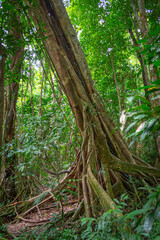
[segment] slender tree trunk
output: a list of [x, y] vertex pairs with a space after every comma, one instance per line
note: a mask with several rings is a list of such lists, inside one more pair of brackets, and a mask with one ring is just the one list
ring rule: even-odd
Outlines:
[[40, 94], [40, 99], [39, 112], [39, 116], [42, 117], [42, 102], [43, 88], [44, 76], [44, 72], [43, 70], [42, 77], [41, 85]]
[[[101, 103], [98, 95], [93, 86], [89, 69], [83, 52], [79, 43], [75, 32], [70, 22], [63, 4], [61, 0], [37, 0], [37, 7], [35, 8], [31, 7], [29, 12], [38, 30], [42, 33], [39, 23], [46, 29], [42, 31], [45, 37], [44, 45], [51, 60], [59, 78], [62, 87], [67, 97], [83, 139], [81, 147], [81, 153], [79, 156], [78, 163], [74, 169], [75, 173], [82, 181], [82, 187], [86, 216], [91, 216], [94, 210], [90, 208], [91, 201], [96, 200], [92, 198], [90, 189], [95, 193], [94, 198], [98, 198], [104, 210], [111, 208], [116, 208], [112, 198], [124, 190], [123, 173], [140, 175], [142, 178], [141, 172], [150, 174], [153, 176], [160, 176], [160, 172], [155, 168], [151, 168], [144, 162], [131, 154], [126, 143], [123, 139], [120, 133], [116, 128], [112, 120]], [[69, 176], [73, 176], [73, 171]], [[77, 174], [77, 169], [79, 170]]]
[[[15, 129], [16, 109], [16, 105], [18, 96], [19, 84], [21, 73], [23, 58], [24, 47], [22, 45], [16, 49], [15, 56], [12, 57], [11, 74], [11, 78], [12, 82], [7, 86], [7, 93], [8, 95], [6, 112], [4, 128], [4, 136], [5, 142], [6, 144], [10, 143], [14, 140], [15, 134]], [[14, 170], [16, 160], [16, 156], [14, 155], [10, 160], [7, 156], [7, 152], [4, 156], [4, 160], [6, 168], [6, 174], [5, 178], [6, 184], [8, 191], [8, 195], [10, 195], [10, 197], [14, 197], [16, 193], [15, 192], [15, 187], [14, 180], [12, 181], [6, 179], [14, 178], [15, 172], [15, 168]], [[16, 40], [20, 40], [22, 38], [20, 29], [13, 29], [13, 36]], [[17, 19], [19, 21], [18, 16]]]
[[114, 52], [114, 47], [112, 43], [111, 59], [111, 62], [113, 73], [114, 80], [117, 93], [118, 98], [119, 112], [119, 116], [121, 116], [122, 111], [121, 100], [120, 93], [117, 81], [116, 68], [115, 70], [114, 59], [114, 55], [113, 50]]
[[145, 8], [145, 4], [144, 0], [138, 0], [139, 12], [140, 13], [139, 20], [139, 24], [141, 31], [142, 36], [143, 38], [147, 37], [149, 32], [148, 27], [146, 12]]
[[5, 52], [2, 45], [0, 43], [0, 187], [1, 185], [2, 180], [3, 182], [4, 174], [4, 167], [2, 156], [1, 154], [3, 142], [3, 133], [4, 117], [4, 73], [5, 61], [6, 55], [5, 57]]
[[43, 90], [44, 76], [44, 70], [43, 70], [41, 83], [40, 96], [39, 112], [40, 122], [41, 122], [40, 125], [40, 134], [41, 138], [43, 138], [42, 133], [42, 102]]
[[24, 117], [23, 106], [24, 90], [23, 87], [24, 87], [23, 84], [23, 77], [22, 79], [22, 86], [21, 99], [21, 123], [23, 124]]
[[31, 97], [30, 101], [32, 110], [32, 114], [34, 117], [34, 111], [33, 98], [33, 94], [32, 81], [32, 70], [31, 61], [29, 61], [29, 70], [30, 68], [29, 80], [31, 93]]
[[[132, 2], [133, 11], [134, 11], [136, 19], [140, 29], [141, 35], [142, 38], [144, 39], [148, 37], [149, 35], [149, 31], [147, 19], [145, 4], [145, 1], [143, 0], [137, 0], [138, 4], [139, 11], [139, 15], [136, 5], [135, 0], [131, 0]], [[149, 82], [152, 81], [153, 82], [157, 80], [156, 70], [155, 69], [153, 65], [154, 64], [150, 64], [147, 70], [147, 66], [144, 62], [144, 56], [140, 53], [137, 50], [137, 55], [141, 65], [142, 69], [142, 74], [144, 86], [152, 84]], [[158, 155], [158, 161], [160, 161], [160, 153], [158, 149], [159, 149], [159, 136], [157, 136], [157, 139], [155, 136], [155, 143]], [[134, 47], [139, 45], [134, 37], [134, 35], [131, 28], [130, 28], [129, 33], [132, 39]], [[150, 97], [148, 96], [145, 98], [150, 101], [152, 107], [160, 104], [160, 101], [154, 100], [150, 100]], [[146, 44], [150, 41], [146, 39]], [[158, 92], [155, 94], [157, 95], [160, 93]], [[147, 92], [147, 89], [145, 89], [145, 92]], [[134, 23], [135, 28], [136, 30], [136, 26]], [[150, 77], [150, 81], [149, 80], [149, 75]], [[148, 75], [148, 71], [149, 69], [149, 73]], [[138, 32], [137, 29], [136, 32]], [[142, 52], [142, 47], [141, 50]]]
[[[150, 84], [148, 72], [147, 65], [145, 65], [144, 60], [144, 56], [139, 52], [143, 50], [141, 49], [140, 51], [136, 50], [137, 54], [137, 57], [140, 63], [142, 70], [142, 75], [144, 87], [145, 86], [151, 85]], [[140, 46], [137, 41], [132, 30], [132, 29], [131, 27], [128, 31], [130, 35], [132, 42], [133, 46], [136, 47], [140, 47]], [[145, 91], [147, 91], [146, 89]]]
[[[138, 13], [138, 9], [137, 9], [135, 0], [131, 0], [132, 4], [133, 11], [134, 11], [137, 22], [139, 26], [142, 38], [144, 38], [148, 37], [149, 33], [149, 29], [148, 27], [146, 11], [145, 6], [145, 1], [143, 0], [138, 0], [139, 15]], [[157, 80], [157, 77], [156, 72], [152, 64], [150, 66], [149, 64], [149, 69], [150, 77], [151, 81], [153, 81]], [[143, 58], [141, 58], [143, 60], [140, 60], [144, 62]], [[144, 63], [143, 66], [145, 67]], [[135, 27], [135, 24], [134, 25]]]

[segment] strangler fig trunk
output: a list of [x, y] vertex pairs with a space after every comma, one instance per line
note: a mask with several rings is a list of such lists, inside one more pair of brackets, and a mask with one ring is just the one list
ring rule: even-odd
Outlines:
[[[62, 88], [68, 99], [72, 111], [76, 120], [77, 125], [81, 133], [83, 141], [82, 140], [81, 151], [77, 165], [77, 171], [79, 171], [79, 176], [82, 180], [83, 200], [84, 198], [85, 211], [87, 216], [92, 216], [94, 211], [92, 204], [97, 197], [104, 210], [111, 208], [115, 208], [115, 204], [112, 199], [115, 196], [126, 190], [123, 182], [122, 173], [131, 174], [136, 174], [145, 177], [144, 173], [148, 173], [154, 176], [160, 177], [160, 173], [157, 169], [149, 167], [146, 163], [135, 157], [130, 152], [126, 143], [123, 139], [120, 133], [116, 128], [112, 120], [108, 114], [105, 108], [100, 101], [97, 93], [93, 86], [90, 72], [85, 57], [78, 40], [75, 32], [71, 24], [64, 6], [61, 0], [37, 0], [37, 6], [30, 5], [29, 13], [31, 16], [39, 33], [44, 38], [45, 36], [44, 44], [49, 57], [58, 76]], [[43, 30], [40, 26], [43, 26]]]

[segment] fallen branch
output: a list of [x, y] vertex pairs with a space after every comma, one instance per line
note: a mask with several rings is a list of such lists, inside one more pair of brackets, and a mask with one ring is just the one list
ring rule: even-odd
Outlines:
[[52, 195], [46, 199], [42, 201], [36, 205], [32, 207], [25, 212], [20, 215], [23, 216], [23, 217], [31, 211], [35, 209], [36, 207], [37, 209], [37, 205], [39, 207], [41, 205], [45, 203], [51, 199], [53, 198], [55, 202], [55, 200], [54, 197]]
[[43, 223], [48, 222], [51, 220], [49, 219], [48, 219], [37, 221], [26, 219], [20, 216], [18, 216], [18, 220], [19, 219], [25, 222], [34, 223]]

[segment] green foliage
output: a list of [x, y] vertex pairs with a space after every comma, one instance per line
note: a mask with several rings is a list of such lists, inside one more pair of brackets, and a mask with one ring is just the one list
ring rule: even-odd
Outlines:
[[134, 88], [137, 84], [135, 78], [135, 68], [138, 68], [137, 64], [132, 64], [132, 59], [130, 62], [129, 58], [134, 59], [133, 54], [128, 50], [131, 48], [131, 44], [126, 33], [126, 26], [124, 27], [124, 20], [122, 16], [125, 12], [121, 8], [125, 6], [124, 4], [115, 3], [115, 1], [109, 2], [105, 1], [101, 2], [97, 0], [93, 2], [88, 0], [74, 0], [76, 1], [71, 1], [71, 3], [67, 10], [68, 10], [72, 23], [77, 31], [78, 37], [88, 62], [96, 88], [101, 93], [101, 99], [104, 103], [107, 109], [117, 123], [119, 122], [119, 110], [117, 92], [115, 86], [113, 68], [111, 62], [113, 57], [113, 64], [115, 69], [118, 86], [121, 93], [120, 97], [123, 107], [124, 103], [124, 97], [129, 94], [130, 90]]
[[125, 219], [132, 219], [132, 227], [134, 227], [135, 231], [138, 233], [142, 234], [148, 238], [146, 239], [157, 239], [158, 236], [160, 236], [160, 185], [156, 187], [158, 188], [149, 188], [150, 192], [151, 191], [153, 192], [149, 194], [148, 199], [148, 200], [141, 209], [135, 210], [131, 212], [125, 216]]
[[117, 205], [117, 209], [107, 211], [101, 216], [97, 218], [81, 218], [81, 231], [80, 236], [77, 232], [80, 226], [79, 226], [78, 222], [70, 228], [66, 228], [66, 226], [61, 223], [60, 226], [58, 223], [60, 215], [54, 215], [51, 220], [51, 222], [44, 227], [39, 227], [29, 233], [25, 233], [19, 237], [14, 240], [22, 239], [26, 240], [30, 239], [30, 240], [47, 239], [51, 239], [78, 240], [122, 240], [120, 239], [129, 240], [143, 240], [141, 239], [150, 240], [158, 240], [160, 235], [160, 185], [155, 188], [143, 188], [143, 190], [152, 191], [147, 198], [148, 199], [141, 209], [135, 210], [123, 215], [124, 206], [127, 210], [127, 200], [130, 200], [126, 194], [122, 194], [120, 200], [114, 199]]
[[[0, 18], [1, 22], [0, 39], [4, 44], [7, 54], [5, 74], [6, 85], [14, 81], [18, 81], [20, 87], [17, 105], [16, 132], [14, 140], [4, 146], [3, 154], [7, 155], [8, 161], [6, 167], [12, 164], [12, 160], [16, 155], [17, 163], [14, 167], [15, 177], [6, 180], [10, 182], [14, 180], [18, 187], [24, 187], [28, 195], [35, 194], [35, 189], [32, 185], [34, 181], [40, 182], [44, 185], [54, 187], [59, 180], [54, 178], [44, 171], [44, 166], [54, 172], [66, 169], [71, 165], [76, 156], [77, 140], [74, 135], [78, 133], [70, 107], [56, 80], [55, 76], [50, 71], [50, 62], [44, 62], [44, 47], [32, 21], [28, 17], [28, 8], [23, 1], [4, 1], [0, 1]], [[68, 8], [70, 16], [85, 54], [93, 77], [94, 84], [101, 94], [101, 99], [116, 122], [119, 123], [119, 109], [117, 93], [114, 80], [114, 69], [116, 76], [117, 84], [120, 91], [120, 97], [122, 109], [129, 108], [128, 115], [131, 122], [125, 131], [131, 140], [130, 147], [138, 139], [142, 142], [153, 142], [154, 137], [160, 135], [160, 107], [150, 103], [145, 97], [150, 97], [152, 102], [159, 100], [160, 81], [156, 80], [146, 87], [142, 87], [142, 82], [140, 66], [137, 62], [136, 53], [140, 48], [133, 48], [127, 30], [133, 28], [130, 16], [134, 19], [132, 7], [129, 1], [125, 1], [73, 0]], [[143, 207], [123, 216], [122, 211], [126, 206], [125, 200], [126, 196], [122, 196], [120, 201], [115, 199], [119, 209], [108, 211], [98, 218], [82, 218], [82, 227], [88, 226], [79, 236], [73, 228], [52, 224], [45, 228], [39, 228], [29, 233], [24, 233], [19, 239], [91, 239], [95, 240], [104, 239], [157, 239], [159, 232], [159, 188], [156, 188], [153, 194], [149, 196], [148, 201]], [[154, 4], [148, 1], [146, 6], [150, 11], [147, 16], [151, 30], [148, 37], [139, 41], [143, 49], [141, 53], [145, 56], [145, 64], [152, 65], [158, 77], [160, 64], [159, 29], [153, 17], [156, 11]], [[12, 57], [21, 45], [25, 45], [23, 69], [21, 73], [11, 74]], [[67, 200], [66, 192], [76, 196], [74, 191], [66, 189], [53, 197], [58, 201]], [[22, 39], [16, 40], [12, 34], [15, 27], [24, 33]], [[46, 196], [42, 193], [33, 204], [37, 204]], [[139, 91], [148, 90], [145, 96]], [[17, 22], [16, 14], [20, 19], [21, 23]], [[39, 26], [42, 33], [44, 32], [43, 26]], [[53, 93], [52, 85], [54, 85], [55, 97]], [[56, 215], [50, 221], [56, 221]], [[140, 130], [136, 131], [138, 127], [143, 124]], [[29, 1], [35, 5], [37, 1]], [[130, 101], [124, 101], [127, 96]], [[135, 90], [139, 85], [141, 89]], [[48, 83], [53, 79], [53, 84]], [[65, 1], [68, 7], [69, 2]]]
[[58, 228], [54, 228], [43, 232], [43, 233], [38, 234], [38, 232], [36, 230], [31, 232], [32, 233], [25, 234], [20, 237], [13, 239], [16, 240], [42, 240], [40, 239], [49, 240], [80, 240], [76, 234], [75, 236], [75, 231], [71, 229], [66, 229], [68, 228], [61, 230], [63, 229]]
[[[154, 136], [156, 133], [157, 137], [160, 132], [160, 106], [155, 106], [151, 108], [149, 100], [148, 102], [145, 97], [139, 96], [133, 96], [132, 98], [130, 97], [132, 103], [135, 105], [135, 102], [138, 102], [142, 103], [129, 109], [127, 115], [129, 118], [134, 119], [134, 121], [132, 120], [132, 121], [126, 129], [125, 132], [128, 134], [127, 137], [132, 137], [132, 142], [131, 140], [130, 146], [136, 141], [139, 136], [139, 141], [144, 141], [146, 138], [149, 142], [150, 141], [149, 136]], [[151, 89], [149, 86], [147, 87]], [[156, 83], [155, 86], [157, 86]]]
[[[100, 217], [98, 219], [94, 218], [86, 218], [82, 219], [82, 226], [86, 224], [87, 226], [85, 231], [81, 235], [82, 239], [104, 240], [109, 239], [109, 240], [130, 239], [136, 240], [145, 239], [151, 240], [152, 239], [157, 239], [160, 235], [160, 185], [156, 188], [149, 188], [149, 190], [153, 192], [148, 196], [148, 200], [141, 209], [135, 210], [125, 215], [123, 215], [121, 208], [127, 205], [124, 201], [120, 202], [117, 200], [115, 200], [118, 206], [118, 210], [110, 210], [106, 212]], [[122, 196], [122, 199], [126, 199], [126, 195]]]
[[[151, 145], [150, 157], [146, 156], [149, 155], [147, 148], [145, 149], [147, 153], [144, 157], [148, 160], [149, 158], [156, 159], [157, 155], [158, 155], [156, 147], [155, 139], [160, 135], [160, 107], [159, 103], [160, 95], [159, 93], [160, 89], [159, 69], [160, 65], [159, 60], [160, 55], [159, 48], [159, 40], [160, 36], [159, 31], [159, 26], [157, 26], [155, 31], [149, 31], [149, 36], [141, 40], [140, 41], [143, 46], [142, 54], [145, 56], [145, 63], [148, 63], [149, 68], [151, 73], [155, 75], [155, 80], [150, 82], [152, 83], [148, 86], [143, 86], [138, 89], [139, 93], [138, 94], [129, 96], [127, 100], [131, 107], [128, 108], [127, 113], [128, 118], [130, 123], [127, 127], [125, 131], [126, 135], [130, 142], [130, 146], [137, 142], [143, 143], [143, 146], [147, 146]], [[154, 160], [152, 162], [154, 165]], [[142, 92], [145, 91], [145, 94]]]
[[12, 240], [13, 238], [13, 237], [7, 230], [6, 226], [4, 225], [0, 225], [0, 240]]

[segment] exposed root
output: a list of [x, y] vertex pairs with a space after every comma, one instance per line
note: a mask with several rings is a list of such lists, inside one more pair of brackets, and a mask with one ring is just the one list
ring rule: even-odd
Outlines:
[[94, 175], [93, 174], [91, 170], [90, 164], [88, 167], [88, 172], [87, 170], [88, 175], [88, 179], [99, 200], [105, 212], [108, 209], [115, 209], [116, 207], [115, 203], [113, 201], [107, 193], [98, 182]]
[[19, 219], [25, 222], [32, 223], [39, 223], [37, 224], [41, 223], [45, 224], [43, 223], [48, 222], [51, 220], [48, 219], [39, 221], [29, 220], [31, 219], [26, 219], [20, 216], [18, 216], [18, 220]]
[[82, 200], [78, 206], [77, 209], [73, 215], [71, 220], [74, 222], [78, 217], [84, 206], [84, 200]]

